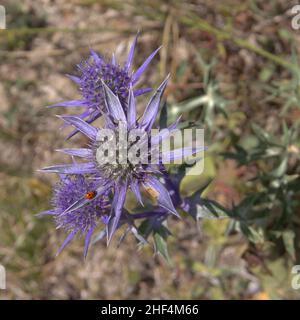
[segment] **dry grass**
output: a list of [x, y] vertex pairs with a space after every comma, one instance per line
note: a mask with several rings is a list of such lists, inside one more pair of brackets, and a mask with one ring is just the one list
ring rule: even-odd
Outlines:
[[[251, 6], [251, 1], [186, 1], [183, 12], [176, 9], [180, 1], [107, 1], [72, 0], [40, 1], [24, 0], [7, 2], [8, 30], [0, 32], [0, 169], [0, 262], [7, 269], [7, 290], [0, 292], [0, 298], [37, 299], [169, 299], [232, 299], [297, 297], [297, 292], [290, 290], [289, 269], [282, 260], [268, 263], [267, 268], [257, 255], [252, 255], [246, 240], [239, 234], [225, 236], [228, 220], [204, 221], [197, 228], [192, 220], [171, 221], [172, 238], [170, 244], [173, 267], [167, 265], [148, 248], [137, 251], [136, 241], [129, 236], [119, 249], [114, 245], [107, 249], [103, 242], [93, 246], [86, 261], [82, 259], [83, 239], [74, 241], [57, 259], [53, 257], [65, 235], [55, 230], [50, 219], [38, 219], [33, 214], [48, 208], [52, 182], [56, 181], [54, 176], [37, 173], [38, 168], [68, 159], [55, 153], [53, 149], [84, 142], [79, 136], [70, 142], [65, 142], [53, 109], [45, 109], [46, 105], [78, 96], [75, 86], [65, 77], [88, 51], [90, 46], [109, 55], [116, 48], [121, 57], [136, 30], [141, 29], [142, 33], [135, 62], [136, 66], [162, 42], [164, 47], [142, 80], [149, 85], [155, 86], [167, 71], [172, 71], [172, 80], [167, 92], [170, 102], [178, 102], [196, 95], [202, 87], [203, 72], [196, 61], [195, 52], [199, 50], [207, 57], [215, 56], [218, 60], [216, 70], [223, 94], [229, 99], [234, 99], [229, 120], [218, 117], [215, 123], [221, 128], [229, 125], [238, 136], [244, 134], [243, 127], [249, 115], [257, 122], [271, 121], [277, 111], [259, 103], [263, 90], [255, 86], [256, 79], [271, 70], [271, 77], [280, 78], [286, 75], [285, 56], [290, 55], [288, 40], [278, 32], [287, 29], [290, 35], [288, 16], [284, 13], [287, 7], [284, 1], [273, 1], [279, 8], [280, 16], [273, 7], [266, 4], [265, 17]], [[240, 198], [242, 190], [233, 190], [238, 183], [236, 168], [230, 163], [219, 163], [213, 157], [201, 179], [202, 183], [209, 176], [217, 176], [210, 193], [224, 203]], [[293, 34], [294, 39], [299, 43], [299, 34]], [[200, 13], [198, 20], [190, 12]]]

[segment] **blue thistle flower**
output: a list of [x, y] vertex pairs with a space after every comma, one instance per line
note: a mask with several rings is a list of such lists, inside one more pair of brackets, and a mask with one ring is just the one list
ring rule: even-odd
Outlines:
[[[143, 162], [135, 164], [131, 163], [126, 158], [126, 163], [99, 163], [96, 152], [99, 147], [98, 135], [103, 129], [97, 129], [81, 119], [74, 116], [60, 116], [66, 123], [73, 126], [87, 136], [90, 140], [90, 146], [87, 148], [64, 149], [58, 150], [70, 155], [85, 158], [87, 162], [47, 167], [41, 170], [48, 172], [53, 172], [62, 174], [86, 174], [95, 176], [95, 181], [97, 185], [95, 189], [95, 197], [99, 197], [109, 190], [113, 191], [114, 194], [106, 230], [107, 239], [109, 243], [119, 223], [128, 188], [130, 188], [135, 195], [138, 201], [142, 204], [142, 200], [140, 187], [150, 190], [154, 192], [158, 206], [164, 209], [166, 213], [170, 213], [179, 216], [175, 208], [170, 195], [165, 185], [161, 181], [165, 182], [164, 176], [165, 172], [161, 163], [155, 163], [151, 162], [146, 164]], [[120, 129], [120, 124], [125, 128], [129, 135], [131, 129], [139, 129], [144, 130], [149, 138], [146, 142], [155, 145], [159, 145], [160, 141], [166, 137], [171, 131], [176, 128], [179, 119], [166, 130], [159, 131], [159, 133], [150, 139], [150, 132], [157, 116], [159, 109], [161, 99], [168, 80], [168, 76], [162, 83], [151, 98], [140, 120], [138, 122], [133, 90], [130, 87], [127, 104], [128, 108], [126, 114], [120, 100], [104, 82], [102, 84], [105, 104], [107, 109], [105, 115], [106, 128], [110, 128], [116, 132]], [[192, 148], [181, 148], [165, 152], [166, 154], [159, 153], [159, 159], [166, 157], [171, 160], [184, 156], [191, 155], [199, 151]], [[81, 195], [74, 203], [70, 205], [66, 212], [72, 212], [89, 204], [90, 200]], [[149, 157], [148, 153], [143, 156]]]
[[[130, 71], [138, 36], [137, 34], [132, 44], [125, 62], [123, 66], [119, 65], [116, 60], [114, 55], [110, 61], [100, 56], [94, 51], [90, 49], [90, 58], [77, 65], [78, 73], [77, 75], [68, 75], [70, 79], [74, 81], [79, 86], [79, 90], [81, 94], [81, 99], [77, 100], [71, 100], [58, 103], [52, 105], [49, 107], [85, 107], [84, 112], [78, 115], [79, 118], [84, 119], [89, 123], [91, 123], [101, 116], [105, 107], [103, 94], [102, 81], [118, 96], [126, 113], [129, 88], [137, 83], [143, 73], [160, 48], [154, 51], [142, 64], [135, 72], [131, 73]], [[151, 88], [141, 88], [133, 91], [135, 97], [145, 93], [151, 91]], [[69, 138], [79, 131], [73, 131], [68, 138]]]
[[[41, 212], [37, 216], [51, 215], [53, 216], [57, 229], [61, 228], [67, 231], [68, 235], [57, 253], [58, 255], [74, 237], [78, 233], [80, 237], [85, 235], [84, 257], [86, 257], [92, 233], [96, 227], [101, 222], [105, 224], [108, 222], [108, 215], [110, 212], [110, 204], [108, 196], [104, 194], [100, 197], [95, 197], [95, 191], [96, 186], [94, 180], [90, 180], [81, 175], [72, 176], [66, 175], [61, 175], [60, 182], [56, 184], [53, 190], [52, 204], [53, 209]], [[66, 211], [69, 207], [81, 197], [91, 200], [86, 205], [71, 212]]]

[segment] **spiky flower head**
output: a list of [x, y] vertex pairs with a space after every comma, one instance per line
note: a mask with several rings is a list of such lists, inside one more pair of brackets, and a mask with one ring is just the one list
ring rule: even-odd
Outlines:
[[[122, 212], [128, 188], [130, 188], [135, 195], [138, 201], [142, 202], [140, 187], [150, 189], [155, 195], [157, 204], [167, 212], [178, 216], [170, 195], [164, 184], [163, 177], [165, 173], [160, 162], [155, 163], [144, 161], [133, 163], [129, 161], [116, 161], [102, 163], [95, 150], [99, 150], [99, 136], [107, 129], [120, 133], [121, 128], [125, 128], [129, 135], [134, 128], [143, 131], [146, 135], [146, 144], [159, 145], [160, 141], [166, 137], [170, 131], [176, 128], [177, 121], [167, 129], [160, 131], [149, 140], [150, 132], [159, 111], [160, 101], [167, 83], [168, 78], [163, 81], [150, 100], [140, 120], [138, 122], [133, 90], [130, 89], [127, 103], [128, 109], [126, 114], [119, 98], [113, 93], [105, 83], [102, 83], [104, 96], [106, 107], [105, 119], [106, 125], [104, 129], [96, 128], [79, 118], [74, 116], [62, 116], [61, 118], [68, 124], [72, 125], [84, 134], [90, 139], [90, 147], [78, 149], [62, 149], [61, 151], [70, 155], [84, 158], [88, 161], [76, 164], [61, 165], [44, 168], [43, 171], [68, 174], [86, 174], [96, 176], [95, 181], [99, 183], [95, 189], [95, 197], [99, 197], [109, 190], [114, 193], [111, 210], [106, 229], [107, 238], [109, 242], [118, 226]], [[158, 159], [166, 158], [173, 160], [179, 157], [184, 157], [195, 153], [199, 151], [191, 148], [182, 148], [158, 154]], [[82, 196], [75, 201], [68, 209], [69, 213], [90, 203], [90, 200]], [[142, 155], [147, 158], [150, 154], [146, 153]]]
[[[71, 176], [69, 175], [61, 175], [60, 181], [54, 186], [53, 191], [52, 203], [53, 209], [39, 213], [38, 216], [48, 215], [52, 215], [54, 219], [57, 229], [64, 229], [68, 234], [68, 235], [58, 252], [59, 254], [63, 249], [73, 238], [77, 233], [80, 237], [85, 235], [85, 240], [84, 255], [86, 257], [92, 233], [98, 224], [102, 223], [106, 224], [108, 220], [108, 216], [110, 212], [110, 208], [109, 199], [105, 193], [100, 197], [95, 197], [95, 188], [97, 187], [94, 180], [87, 179], [82, 175]], [[68, 208], [81, 197], [91, 200], [86, 205], [73, 211], [69, 212]]]
[[[94, 51], [90, 49], [90, 55], [88, 59], [83, 61], [77, 65], [77, 75], [69, 75], [69, 78], [75, 82], [78, 85], [81, 96], [81, 98], [77, 100], [70, 100], [54, 104], [50, 107], [55, 107], [59, 106], [64, 107], [85, 107], [85, 111], [77, 116], [84, 119], [89, 123], [91, 123], [102, 115], [105, 108], [102, 83], [103, 80], [109, 88], [118, 96], [126, 114], [127, 110], [127, 100], [130, 87], [133, 87], [137, 82], [146, 68], [158, 51], [159, 48], [152, 53], [135, 72], [131, 72], [130, 69], [132, 63], [138, 35], [137, 35], [132, 44], [127, 57], [123, 65], [119, 64], [114, 56], [109, 60], [99, 55]], [[151, 88], [141, 88], [133, 91], [134, 96], [137, 96], [147, 92], [151, 91]], [[69, 137], [75, 134], [78, 131], [74, 131]]]

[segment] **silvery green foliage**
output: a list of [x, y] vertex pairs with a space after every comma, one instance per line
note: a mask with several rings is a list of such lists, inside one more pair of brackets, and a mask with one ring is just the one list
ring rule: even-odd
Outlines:
[[231, 228], [241, 231], [251, 242], [257, 243], [261, 243], [267, 240], [276, 242], [281, 241], [292, 258], [296, 259], [295, 239], [296, 235], [293, 221], [296, 208], [299, 207], [300, 178], [299, 161], [300, 163], [299, 144], [299, 125], [288, 127], [284, 122], [281, 127], [281, 136], [274, 136], [253, 123], [252, 128], [256, 142], [253, 147], [246, 149], [238, 144], [233, 147], [236, 149], [232, 152], [227, 152], [223, 154], [225, 158], [234, 159], [239, 165], [254, 166], [257, 168], [257, 174], [247, 183], [253, 187], [259, 187], [259, 191], [249, 193], [239, 204], [235, 205], [231, 211], [231, 215], [235, 218], [235, 222]]

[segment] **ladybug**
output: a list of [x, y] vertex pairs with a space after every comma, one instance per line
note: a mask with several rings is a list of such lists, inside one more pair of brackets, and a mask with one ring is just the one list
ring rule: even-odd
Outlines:
[[93, 199], [96, 195], [96, 191], [89, 191], [85, 193], [85, 198], [89, 200]]

